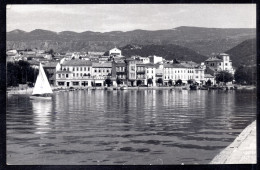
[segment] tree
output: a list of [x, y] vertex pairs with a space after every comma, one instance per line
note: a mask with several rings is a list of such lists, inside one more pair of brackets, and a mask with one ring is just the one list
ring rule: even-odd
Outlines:
[[150, 77], [147, 81], [147, 82], [149, 85], [153, 84], [153, 81]]
[[109, 85], [108, 86], [109, 88], [110, 86], [112, 83], [112, 82], [110, 78], [108, 78], [105, 80], [105, 84]]
[[137, 86], [139, 86], [143, 83], [142, 82], [141, 80], [137, 80]]
[[118, 85], [122, 84], [122, 80], [117, 78], [116, 81], [117, 85], [120, 86]]
[[34, 83], [38, 74], [38, 69], [36, 69], [32, 68], [28, 62], [24, 61], [18, 61], [20, 62], [10, 63], [12, 62], [7, 62], [7, 86], [17, 86], [18, 84], [33, 83]]
[[173, 81], [170, 79], [168, 82], [169, 86], [172, 86], [173, 85]]
[[219, 82], [225, 82], [223, 83], [231, 82], [234, 78], [232, 74], [226, 71], [221, 71], [217, 73], [216, 76], [216, 81]]
[[235, 72], [234, 77], [235, 81], [239, 84], [255, 84], [256, 82], [256, 68], [254, 67], [250, 67], [240, 66]]
[[209, 79], [206, 83], [207, 86], [211, 86], [212, 84], [211, 80]]
[[178, 85], [182, 85], [182, 80], [180, 79], [176, 81], [177, 86]]
[[159, 86], [163, 83], [163, 79], [161, 78], [160, 77], [157, 81], [157, 82], [159, 85]]
[[192, 84], [193, 83], [193, 79], [192, 81], [191, 79], [187, 81], [188, 84]]

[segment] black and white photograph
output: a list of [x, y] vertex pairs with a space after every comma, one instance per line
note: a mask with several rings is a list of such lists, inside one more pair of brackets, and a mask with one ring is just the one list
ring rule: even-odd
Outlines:
[[256, 122], [257, 100], [256, 3], [246, 4], [7, 4], [6, 9], [6, 165], [182, 165], [257, 164]]

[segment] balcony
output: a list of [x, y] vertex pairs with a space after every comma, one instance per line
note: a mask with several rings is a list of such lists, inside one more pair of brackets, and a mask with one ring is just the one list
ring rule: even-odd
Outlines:
[[137, 74], [145, 74], [145, 70], [141, 71], [136, 71]]

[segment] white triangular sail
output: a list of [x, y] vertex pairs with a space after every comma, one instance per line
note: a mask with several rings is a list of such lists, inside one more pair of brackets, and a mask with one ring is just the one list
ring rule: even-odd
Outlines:
[[37, 77], [35, 85], [33, 91], [32, 95], [39, 94], [53, 93], [47, 78], [41, 63], [40, 64], [39, 69], [39, 73]]

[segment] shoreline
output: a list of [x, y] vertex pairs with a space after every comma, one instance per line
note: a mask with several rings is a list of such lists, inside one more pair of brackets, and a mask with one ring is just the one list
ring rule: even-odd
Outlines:
[[[52, 87], [52, 90], [55, 92], [64, 91], [68, 91], [85, 90], [125, 90], [123, 91], [130, 90], [186, 90], [184, 91], [188, 90], [188, 91], [190, 90], [186, 88], [188, 87], [186, 86], [179, 86], [165, 87], [161, 86], [161, 87], [156, 86], [146, 87], [127, 87], [127, 89], [120, 89], [120, 87], [116, 87], [112, 86], [113, 87], [81, 87], [72, 89], [66, 88]], [[15, 88], [7, 91], [5, 92], [9, 95], [16, 94], [32, 94], [33, 88], [30, 88], [24, 89]], [[236, 89], [237, 90], [253, 90], [257, 87], [251, 86], [249, 87], [244, 87]], [[211, 90], [221, 90], [219, 89], [208, 89]], [[199, 90], [204, 90], [202, 89], [196, 89]], [[187, 89], [183, 89], [184, 88], [185, 88]]]
[[231, 144], [224, 149], [217, 155], [215, 156], [209, 164], [256, 164], [256, 160], [257, 156], [256, 151], [256, 120], [255, 120], [242, 131]]

